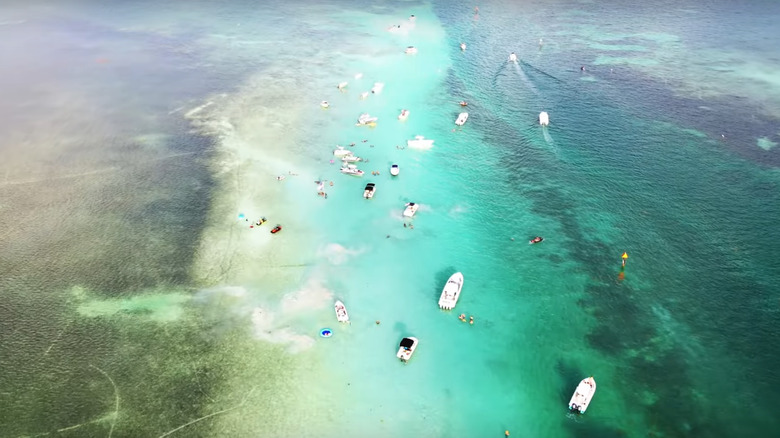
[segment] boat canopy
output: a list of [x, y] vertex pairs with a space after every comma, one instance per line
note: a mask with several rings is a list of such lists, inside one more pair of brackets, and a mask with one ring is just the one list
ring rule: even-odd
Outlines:
[[414, 341], [412, 339], [408, 338], [403, 338], [401, 342], [400, 343], [400, 347], [410, 348], [414, 345]]

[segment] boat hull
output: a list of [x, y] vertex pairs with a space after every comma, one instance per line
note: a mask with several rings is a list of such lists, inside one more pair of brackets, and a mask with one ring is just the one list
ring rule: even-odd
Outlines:
[[585, 413], [596, 391], [596, 383], [592, 376], [581, 381], [575, 391], [568, 405], [570, 410], [576, 412], [583, 414]]
[[405, 362], [409, 361], [417, 348], [419, 342], [417, 338], [411, 337], [407, 337], [402, 340], [400, 345], [396, 356], [402, 361]]
[[335, 301], [334, 308], [336, 313], [337, 319], [340, 322], [349, 323], [349, 316], [346, 308], [341, 301]]
[[450, 310], [454, 308], [458, 301], [461, 291], [464, 279], [462, 273], [458, 272], [450, 277], [444, 287], [438, 304], [441, 309], [446, 310]]

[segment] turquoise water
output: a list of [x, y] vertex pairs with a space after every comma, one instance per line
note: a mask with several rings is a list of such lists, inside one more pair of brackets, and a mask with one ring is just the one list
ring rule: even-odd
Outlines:
[[[780, 427], [775, 419], [778, 304], [778, 156], [780, 102], [774, 2], [702, 7], [661, 1], [642, 8], [571, 2], [493, 2], [478, 6], [431, 3], [368, 6], [344, 1], [306, 5], [159, 6], [151, 13], [138, 5], [4, 8], [3, 33], [30, 42], [25, 51], [5, 42], [2, 55], [13, 60], [2, 89], [20, 105], [5, 106], [0, 222], [8, 232], [2, 236], [2, 312], [0, 436], [27, 436], [499, 436], [508, 429], [512, 436], [774, 436]], [[585, 416], [571, 415], [565, 406], [578, 382], [593, 374], [599, 388]], [[444, 312], [435, 305], [445, 281], [458, 270], [466, 277], [457, 309]], [[352, 143], [366, 176], [341, 175], [331, 150]], [[407, 365], [393, 357], [403, 336], [419, 337], [419, 349]], [[338, 298], [350, 309], [351, 325], [337, 324], [331, 304]], [[436, 140], [430, 151], [402, 147], [416, 134]], [[376, 127], [354, 126], [363, 111], [379, 117]], [[415, 218], [404, 220], [401, 213], [407, 201], [422, 205]], [[453, 125], [465, 98], [470, 118], [463, 128]], [[238, 216], [269, 218], [268, 224], [253, 228]], [[359, 99], [376, 81], [385, 83], [382, 93]], [[361, 198], [366, 182], [378, 184], [374, 199]], [[548, 128], [537, 125], [539, 111], [551, 114]], [[328, 199], [317, 195], [317, 181], [324, 181]], [[461, 312], [476, 319], [473, 326], [457, 320]], [[388, 175], [392, 162], [402, 167], [398, 178]], [[335, 331], [328, 340], [317, 335], [323, 326]], [[396, 117], [404, 107], [412, 111], [405, 122]], [[506, 61], [512, 50], [521, 58], [517, 65]], [[624, 270], [619, 265], [623, 251], [631, 255]], [[546, 239], [539, 245], [525, 243], [538, 234]], [[410, 44], [420, 49], [414, 56], [402, 53]], [[267, 232], [276, 223], [284, 227], [276, 236]]]

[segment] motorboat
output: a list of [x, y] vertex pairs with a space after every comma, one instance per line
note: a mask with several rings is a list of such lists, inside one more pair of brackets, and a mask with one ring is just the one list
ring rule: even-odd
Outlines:
[[422, 135], [417, 135], [414, 140], [407, 140], [407, 146], [411, 148], [422, 149], [429, 149], [433, 146], [434, 140], [425, 139]]
[[264, 217], [261, 217], [260, 219], [255, 222], [256, 227], [257, 226], [260, 226], [264, 224], [268, 220]]
[[468, 114], [467, 112], [464, 112], [460, 113], [455, 122], [456, 125], [460, 126], [464, 125], [467, 120], [469, 115]]
[[542, 237], [538, 236], [536, 237], [535, 237], [529, 241], [529, 244], [534, 244], [542, 242], [544, 240]]
[[329, 102], [327, 101], [322, 101], [320, 105], [323, 108], [329, 108]]
[[404, 218], [405, 217], [410, 217], [410, 218], [414, 216], [419, 207], [419, 205], [415, 203], [411, 202], [410, 202], [406, 204], [406, 207], [403, 213]]
[[397, 353], [397, 357], [401, 360], [405, 362], [409, 360], [416, 349], [419, 342], [417, 338], [413, 337], [406, 337], [401, 340], [399, 345], [399, 349]]
[[408, 54], [416, 54], [417, 52], [418, 51], [416, 47], [413, 46], [409, 46], [405, 49], [405, 53]]
[[366, 199], [372, 199], [375, 193], [375, 184], [373, 183], [368, 183], [365, 188], [364, 190], [363, 197]]
[[569, 409], [584, 414], [596, 391], [596, 382], [592, 376], [581, 381], [577, 387], [569, 403]]
[[376, 82], [378, 83], [374, 83], [374, 85], [371, 90], [371, 93], [376, 94], [380, 94], [385, 84], [380, 82]]
[[337, 157], [343, 157], [345, 156], [352, 155], [352, 151], [348, 150], [341, 146], [337, 146], [337, 148], [333, 150], [333, 155]]
[[361, 157], [356, 156], [349, 154], [351, 155], [346, 155], [341, 157], [342, 162], [351, 163], [362, 161]]
[[270, 232], [271, 234], [275, 234], [282, 230], [282, 229], [281, 225], [276, 225]]
[[513, 51], [509, 56], [509, 57], [508, 61], [511, 62], [517, 63], [518, 59], [516, 54]]
[[371, 114], [365, 113], [364, 113], [359, 116], [358, 121], [358, 125], [365, 125], [375, 123], [378, 119], [378, 117], [373, 117], [369, 115]]
[[405, 120], [407, 119], [409, 114], [409, 110], [405, 109], [403, 109], [399, 115], [398, 118], [400, 120]]
[[462, 287], [464, 279], [462, 273], [456, 271], [448, 280], [444, 287], [439, 300], [439, 308], [446, 310], [451, 310], [456, 306]]
[[337, 85], [337, 88], [341, 90], [342, 89], [346, 88], [348, 84], [348, 82], [344, 81], [346, 82], [342, 82]]
[[466, 45], [465, 43], [461, 43], [460, 46], [461, 50], [464, 51], [466, 50]]
[[392, 164], [390, 170], [390, 174], [393, 176], [398, 176], [399, 172], [400, 174], [400, 169], [398, 165], [396, 164]]
[[549, 123], [549, 117], [547, 112], [541, 112], [539, 115], [539, 121], [540, 125], [547, 126]]
[[359, 176], [363, 176], [364, 172], [356, 167], [356, 165], [350, 164], [345, 164], [345, 165], [341, 167], [340, 171], [343, 173], [350, 175]]
[[349, 323], [349, 318], [347, 310], [343, 303], [339, 300], [338, 299], [335, 303], [335, 310], [338, 322], [344, 322]]

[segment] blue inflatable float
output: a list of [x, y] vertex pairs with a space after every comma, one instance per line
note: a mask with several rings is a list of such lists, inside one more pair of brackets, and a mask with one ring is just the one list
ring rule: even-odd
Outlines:
[[327, 328], [324, 328], [320, 330], [320, 336], [324, 338], [326, 338], [331, 337], [333, 333], [331, 329]]

